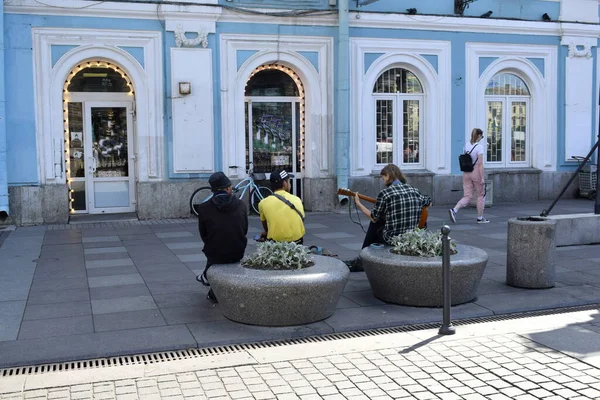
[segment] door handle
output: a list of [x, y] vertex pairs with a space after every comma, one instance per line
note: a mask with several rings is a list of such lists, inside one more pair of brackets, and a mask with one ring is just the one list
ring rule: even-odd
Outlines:
[[93, 173], [96, 172], [97, 166], [97, 162], [95, 158], [96, 157], [91, 157], [90, 159], [89, 172]]

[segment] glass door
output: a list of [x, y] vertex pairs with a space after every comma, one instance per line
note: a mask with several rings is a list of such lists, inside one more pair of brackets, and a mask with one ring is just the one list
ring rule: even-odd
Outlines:
[[133, 166], [134, 162], [130, 132], [133, 125], [132, 108], [132, 102], [85, 102], [85, 129], [84, 152], [86, 171], [86, 185], [88, 212], [93, 213], [107, 213], [130, 212], [135, 211], [134, 180]]
[[295, 178], [292, 182], [292, 193], [301, 197], [301, 181], [302, 177], [301, 158], [298, 151], [300, 147], [300, 138], [298, 134], [300, 121], [299, 117], [300, 104], [297, 98], [287, 99], [281, 97], [271, 98], [261, 97], [257, 99], [248, 99], [246, 110], [246, 125], [248, 142], [248, 161], [251, 162], [256, 173], [265, 173], [267, 178], [272, 170], [276, 168], [281, 168], [294, 174]]

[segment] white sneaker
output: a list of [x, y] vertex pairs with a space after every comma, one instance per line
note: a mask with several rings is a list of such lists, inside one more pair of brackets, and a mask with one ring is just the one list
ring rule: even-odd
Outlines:
[[484, 217], [483, 216], [480, 220], [478, 217], [477, 222], [479, 224], [485, 224], [491, 222], [488, 220]]
[[457, 214], [453, 209], [449, 209], [448, 212], [449, 212], [449, 216], [452, 222], [455, 223], [456, 223], [456, 214]]

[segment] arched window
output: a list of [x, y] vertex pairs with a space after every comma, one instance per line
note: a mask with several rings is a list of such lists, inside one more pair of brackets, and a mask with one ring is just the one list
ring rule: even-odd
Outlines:
[[376, 81], [373, 90], [373, 94], [376, 104], [376, 164], [383, 164], [393, 163], [405, 166], [416, 167], [424, 165], [420, 150], [423, 146], [422, 122], [423, 118], [423, 88], [418, 78], [411, 71], [401, 68], [393, 68], [383, 72]]
[[524, 81], [516, 75], [511, 73], [497, 73], [489, 82], [485, 91], [485, 96], [487, 115], [487, 151], [486, 162], [496, 167], [514, 167], [530, 165], [528, 128], [529, 124], [529, 112], [530, 92]]
[[112, 68], [103, 66], [101, 67], [91, 67], [83, 68], [70, 79], [67, 88], [68, 92], [130, 92], [130, 88], [127, 81], [121, 74]]

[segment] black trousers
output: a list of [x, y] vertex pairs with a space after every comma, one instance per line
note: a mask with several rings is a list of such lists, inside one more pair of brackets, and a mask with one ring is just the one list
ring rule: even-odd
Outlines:
[[236, 263], [240, 261], [240, 259], [211, 258], [207, 258], [207, 262], [204, 270], [201, 275], [198, 276], [197, 279], [199, 282], [206, 286], [210, 286], [210, 284], [207, 279], [206, 274], [209, 268], [214, 264], [225, 264]]
[[384, 222], [370, 222], [364, 241], [362, 247], [363, 248], [367, 247], [374, 243], [379, 243], [384, 244], [385, 242], [383, 238], [383, 231], [385, 224]]

